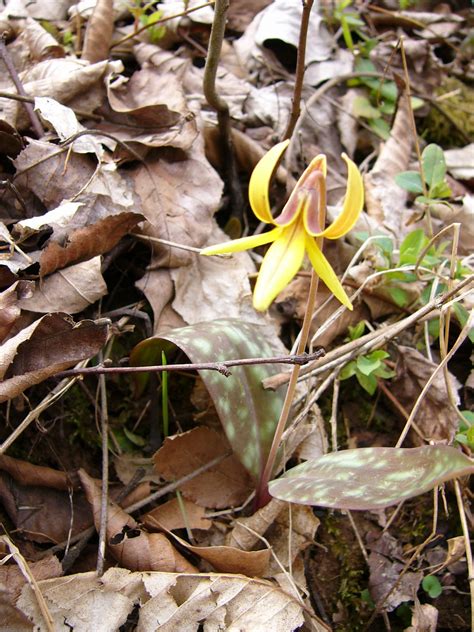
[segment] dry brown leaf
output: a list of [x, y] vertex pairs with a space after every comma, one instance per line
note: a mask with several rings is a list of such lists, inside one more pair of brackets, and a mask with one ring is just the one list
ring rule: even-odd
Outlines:
[[410, 571], [406, 572], [400, 577], [401, 573], [405, 566], [401, 544], [392, 536], [385, 532], [368, 546], [371, 550], [369, 556], [369, 589], [372, 598], [376, 604], [390, 592], [389, 596], [385, 599], [383, 609], [390, 612], [406, 601], [413, 601], [423, 578], [423, 571], [414, 572]]
[[37, 282], [36, 288], [30, 297], [21, 300], [19, 304], [22, 309], [42, 313], [48, 313], [63, 310], [70, 314], [76, 314], [85, 309], [107, 294], [107, 287], [101, 273], [101, 257], [98, 256], [86, 261], [57, 271], [45, 279]]
[[[19, 596], [23, 587], [27, 581], [21, 571], [15, 563], [5, 564], [0, 566], [0, 583], [12, 601], [15, 601]], [[28, 567], [36, 581], [59, 577], [63, 575], [63, 570], [60, 562], [56, 556], [51, 555], [37, 562], [28, 562]]]
[[33, 293], [33, 284], [28, 281], [17, 281], [7, 289], [0, 293], [0, 343], [4, 340], [12, 328], [15, 322], [20, 315], [21, 308], [19, 304], [21, 300], [29, 298]]
[[[205, 427], [197, 427], [185, 433], [166, 438], [162, 446], [156, 453], [154, 457], [156, 472], [166, 480], [175, 480], [183, 477], [216, 458], [230, 453], [230, 447], [224, 435]], [[221, 508], [240, 505], [248, 496], [253, 488], [249, 475], [234, 455], [230, 454], [219, 463], [191, 480], [183, 484], [179, 488], [185, 497], [204, 507]]]
[[[151, 159], [145, 164], [140, 165], [131, 172], [138, 193], [142, 202], [142, 212], [148, 221], [142, 231], [144, 235], [164, 239], [185, 245], [201, 247], [207, 242], [212, 226], [211, 218], [220, 204], [223, 187], [222, 181], [206, 159], [202, 149], [196, 141], [186, 157], [176, 152], [167, 152], [166, 156]], [[156, 256], [152, 263], [153, 267], [176, 267], [189, 264], [195, 255], [186, 251], [161, 245], [154, 245], [153, 250]]]
[[20, 394], [28, 387], [37, 384], [51, 376], [74, 365], [78, 362], [96, 355], [106, 342], [109, 322], [97, 322], [85, 320], [76, 324], [67, 314], [53, 313], [44, 316], [19, 332], [16, 336], [8, 340], [1, 346], [0, 369], [0, 392], [0, 403]]
[[375, 218], [380, 225], [388, 229], [398, 238], [402, 234], [402, 229], [408, 218], [406, 208], [407, 193], [396, 184], [394, 180], [395, 175], [407, 169], [411, 155], [411, 151], [413, 144], [413, 135], [406, 130], [410, 128], [410, 114], [406, 97], [399, 99], [399, 105], [391, 131], [390, 137], [383, 146], [379, 156], [371, 172], [364, 177], [365, 188], [366, 208], [369, 216]]
[[75, 492], [70, 499], [69, 492], [46, 487], [21, 485], [2, 472], [0, 476], [0, 497], [6, 512], [19, 533], [29, 540], [40, 543], [55, 544], [66, 540], [70, 534], [74, 535], [91, 526], [92, 518], [90, 507], [83, 495]]
[[430, 604], [420, 604], [419, 600], [416, 597], [414, 606], [412, 607], [413, 613], [411, 625], [403, 631], [405, 632], [436, 632], [438, 619], [438, 610]]
[[17, 173], [16, 183], [19, 188], [30, 191], [44, 204], [47, 209], [55, 209], [67, 197], [72, 198], [84, 188], [94, 174], [95, 167], [93, 161], [88, 157], [75, 153], [68, 156], [66, 151], [60, 149], [54, 144], [39, 140], [29, 139], [28, 145], [18, 156], [14, 162]]
[[247, 551], [227, 546], [197, 546], [191, 545], [174, 534], [170, 535], [188, 550], [197, 555], [212, 565], [216, 571], [223, 573], [241, 574], [250, 577], [261, 577], [266, 575], [271, 555], [270, 549], [265, 549], [257, 551]]
[[185, 528], [206, 530], [210, 528], [212, 524], [211, 520], [205, 518], [205, 509], [186, 499], [182, 499], [183, 510], [177, 498], [174, 498], [141, 516], [141, 521], [148, 529], [162, 529], [168, 531]]
[[0, 469], [7, 473], [22, 485], [42, 486], [59, 490], [66, 491], [78, 486], [78, 482], [77, 477], [72, 477], [66, 472], [59, 471], [51, 468], [33, 464], [29, 462], [13, 458], [2, 454], [0, 457]]
[[[197, 575], [182, 575], [158, 572], [132, 573], [120, 568], [111, 568], [100, 578], [93, 572], [39, 582], [39, 586], [53, 617], [55, 628], [60, 630], [67, 625], [73, 628], [75, 632], [110, 632], [121, 628], [138, 603], [138, 617], [137, 632], [170, 632], [195, 630], [204, 625], [205, 629], [214, 630], [222, 629], [258, 632], [292, 632], [303, 623], [303, 608], [301, 603], [270, 582], [233, 575], [201, 574]], [[38, 632], [46, 632], [45, 628], [39, 627], [42, 620], [36, 599], [30, 587], [25, 588], [16, 606], [38, 624]], [[315, 630], [320, 631], [329, 629], [314, 618]]]
[[[178, 553], [164, 535], [159, 533], [148, 533], [142, 530], [134, 519], [116, 504], [109, 499], [107, 509], [107, 543], [108, 549], [115, 559], [123, 566], [132, 570], [156, 570], [182, 573], [195, 572], [197, 569]], [[99, 530], [101, 510], [101, 492], [95, 481], [83, 470], [79, 470], [79, 476], [86, 495], [92, 507], [95, 526]]]
[[258, 510], [251, 516], [247, 518], [239, 518], [234, 527], [227, 537], [227, 545], [246, 551], [253, 549], [257, 545], [261, 545], [261, 539], [257, 536], [263, 535], [274, 522], [280, 513], [287, 504], [283, 502], [273, 498], [266, 506]]
[[[0, 592], [0, 632], [33, 632], [33, 623], [18, 609], [12, 604], [7, 594], [2, 589]], [[2, 28], [1, 17], [0, 15], [0, 28]]]
[[82, 59], [89, 61], [91, 63], [95, 63], [103, 60], [107, 60], [109, 56], [109, 50], [112, 39], [114, 24], [113, 0], [97, 0], [92, 15], [89, 19], [84, 38], [84, 43], [82, 53]]
[[18, 39], [24, 39], [29, 50], [31, 59], [41, 61], [48, 58], [53, 58], [64, 57], [65, 53], [64, 49], [52, 35], [38, 22], [31, 18], [27, 18], [23, 26], [23, 30]]
[[[415, 421], [418, 428], [427, 441], [451, 443], [458, 428], [459, 421], [457, 413], [450, 402], [443, 372], [439, 372], [425, 396], [416, 416]], [[409, 413], [426, 383], [438, 365], [430, 361], [414, 348], [398, 345], [399, 358], [397, 368], [397, 377], [392, 380], [390, 389], [392, 393]], [[449, 374], [451, 389], [456, 399], [458, 398], [458, 391], [459, 385], [455, 377]], [[416, 433], [412, 432], [411, 439], [415, 445], [424, 445], [424, 441]]]
[[[161, 72], [152, 66], [147, 65], [129, 78], [120, 77], [108, 85], [108, 98], [110, 107], [105, 109], [107, 120], [100, 124], [97, 128], [112, 134], [140, 152], [146, 147], [161, 147], [168, 146], [187, 151], [197, 139], [198, 131], [194, 114], [190, 111], [185, 99], [182, 84], [174, 74]], [[118, 152], [119, 157], [123, 152], [123, 146]]]

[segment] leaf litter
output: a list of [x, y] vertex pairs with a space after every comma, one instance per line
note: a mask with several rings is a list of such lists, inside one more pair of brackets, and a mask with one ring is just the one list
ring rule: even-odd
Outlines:
[[[89, 3], [9, 0], [0, 13], [2, 73], [0, 83], [0, 399], [2, 406], [0, 493], [3, 520], [1, 592], [2, 629], [147, 630], [310, 630], [469, 629], [468, 577], [473, 568], [467, 538], [470, 515], [466, 476], [473, 471], [472, 356], [472, 121], [459, 94], [473, 80], [467, 13], [459, 3], [394, 3], [322, 2], [310, 9], [300, 113], [286, 162], [276, 172], [271, 194], [277, 216], [298, 174], [320, 152], [328, 156], [327, 221], [338, 217], [344, 185], [343, 150], [362, 168], [366, 207], [346, 239], [325, 245], [324, 252], [352, 297], [353, 311], [339, 309], [322, 282], [309, 336], [328, 353], [302, 370], [269, 488], [273, 499], [259, 507], [253, 493], [264, 472], [290, 372], [268, 359], [292, 353], [305, 314], [311, 273], [306, 263], [264, 315], [252, 309], [252, 292], [264, 249], [225, 258], [199, 257], [199, 249], [232, 238], [260, 233], [246, 202], [235, 208], [235, 186], [244, 192], [255, 164], [285, 135], [303, 70], [297, 63], [305, 6], [283, 2], [232, 1], [216, 77], [217, 94], [229, 106], [237, 172], [232, 176], [220, 133], [222, 114], [209, 105], [204, 67], [216, 12], [212, 4], [99, 0]], [[158, 365], [158, 372], [123, 376], [120, 368]], [[105, 574], [94, 572], [97, 550], [105, 552]], [[443, 485], [444, 508], [426, 492]], [[228, 368], [224, 363], [250, 358], [265, 362]], [[440, 584], [437, 596], [424, 589], [426, 577]], [[213, 370], [193, 371], [193, 363], [214, 363]], [[112, 370], [101, 385], [101, 368]], [[170, 365], [165, 378], [159, 364]]]

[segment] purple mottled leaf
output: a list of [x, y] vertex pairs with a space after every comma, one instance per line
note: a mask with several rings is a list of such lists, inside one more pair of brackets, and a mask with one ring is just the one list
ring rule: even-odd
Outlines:
[[448, 480], [469, 474], [474, 472], [474, 461], [455, 448], [443, 445], [414, 448], [363, 448], [334, 452], [292, 468], [281, 478], [270, 482], [269, 487], [270, 494], [279, 499], [296, 503], [344, 509], [359, 510], [380, 509], [421, 494]]
[[[227, 437], [236, 455], [250, 474], [257, 479], [266, 461], [282, 406], [284, 390], [271, 391], [263, 389], [262, 381], [281, 370], [278, 365], [263, 364], [251, 366], [232, 367], [230, 376], [226, 377], [218, 372], [206, 370], [199, 373], [212, 398]], [[130, 363], [144, 366], [155, 363], [161, 363], [161, 349], [165, 340], [179, 347], [193, 363], [210, 362], [218, 363], [228, 360], [247, 358], [263, 358], [275, 355], [275, 351], [266, 341], [265, 327], [232, 319], [221, 319], [176, 329], [141, 342], [133, 351]]]

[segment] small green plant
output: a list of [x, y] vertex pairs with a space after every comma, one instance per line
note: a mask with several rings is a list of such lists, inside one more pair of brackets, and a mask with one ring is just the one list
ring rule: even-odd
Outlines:
[[465, 421], [461, 421], [458, 432], [455, 436], [455, 440], [460, 444], [464, 445], [468, 447], [472, 450], [474, 450], [474, 412], [465, 410], [460, 412], [464, 420]]
[[361, 20], [357, 11], [348, 9], [352, 4], [352, 0], [340, 0], [337, 4], [334, 10], [333, 15], [334, 20], [340, 23], [344, 40], [348, 49], [352, 51], [354, 50], [354, 43], [352, 35], [352, 29], [361, 37], [365, 39], [358, 27], [364, 26], [364, 22]]
[[438, 578], [432, 575], [427, 575], [422, 581], [422, 587], [425, 592], [433, 599], [434, 599], [440, 596], [442, 592], [442, 586]]
[[131, 0], [129, 6], [129, 10], [134, 18], [134, 27], [136, 32], [141, 27], [146, 26], [151, 43], [156, 43], [164, 36], [166, 29], [163, 25], [151, 26], [162, 19], [163, 15], [162, 11], [156, 9], [157, 2], [155, 0], [142, 4], [142, 0]]
[[[350, 81], [348, 85], [355, 86], [365, 86], [368, 90], [368, 96], [360, 95], [354, 99], [352, 114], [366, 121], [367, 125], [371, 128], [374, 133], [385, 140], [389, 137], [391, 130], [389, 120], [395, 113], [398, 96], [398, 90], [394, 81], [379, 79], [375, 77], [362, 77]], [[356, 60], [355, 67], [355, 71], [360, 73], [377, 72], [375, 65], [367, 58], [361, 56]], [[423, 105], [423, 100], [412, 96], [411, 101], [412, 108], [415, 110]]]
[[[364, 355], [362, 355], [346, 364], [340, 372], [340, 379], [345, 380], [355, 376], [362, 388], [371, 395], [375, 393], [378, 382], [377, 378], [386, 379], [392, 378], [395, 374], [386, 364], [385, 361], [389, 356], [388, 352], [381, 350], [376, 350]], [[354, 340], [360, 337], [364, 333], [365, 325], [363, 321], [354, 327], [349, 327], [349, 336], [350, 340]]]
[[398, 174], [395, 178], [396, 183], [402, 188], [413, 193], [419, 194], [415, 200], [416, 202], [430, 206], [434, 204], [445, 203], [447, 198], [451, 197], [452, 192], [446, 180], [446, 164], [443, 151], [437, 144], [429, 144], [424, 150], [422, 154], [422, 165], [423, 169], [422, 173], [418, 171], [408, 171]]

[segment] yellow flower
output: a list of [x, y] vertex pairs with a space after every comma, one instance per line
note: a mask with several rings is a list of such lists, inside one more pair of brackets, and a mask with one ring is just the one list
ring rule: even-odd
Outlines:
[[268, 151], [255, 167], [249, 182], [249, 197], [252, 210], [258, 219], [276, 227], [268, 232], [207, 247], [200, 252], [204, 255], [238, 252], [273, 242], [263, 259], [256, 283], [253, 300], [254, 308], [263, 312], [293, 278], [300, 268], [306, 251], [317, 274], [340, 302], [352, 310], [352, 305], [335, 273], [316, 242], [316, 238], [338, 239], [351, 230], [358, 218], [364, 202], [364, 194], [361, 174], [354, 163], [345, 154], [341, 154], [348, 168], [348, 179], [347, 190], [342, 210], [333, 223], [325, 229], [320, 224], [320, 217], [325, 217], [326, 193], [326, 156], [317, 155], [303, 173], [279, 216], [272, 218], [268, 194], [270, 180], [284, 152], [289, 144], [288, 140], [278, 144]]

